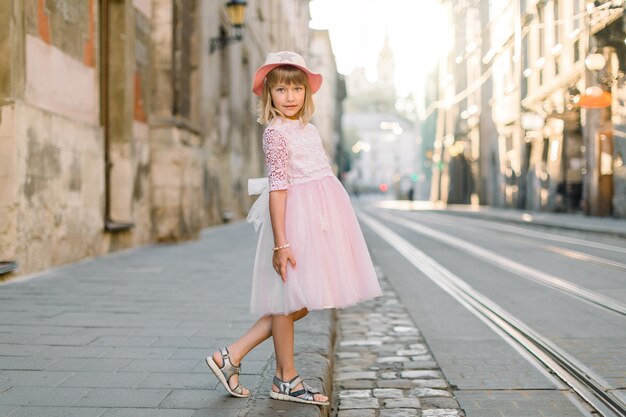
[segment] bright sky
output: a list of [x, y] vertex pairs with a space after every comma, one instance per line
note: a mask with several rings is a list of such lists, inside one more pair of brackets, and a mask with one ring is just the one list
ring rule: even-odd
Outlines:
[[438, 58], [438, 52], [444, 49], [448, 43], [442, 10], [436, 0], [310, 0], [310, 8], [312, 20], [310, 26], [315, 29], [328, 29], [339, 72], [347, 75], [358, 67], [364, 67], [368, 78], [373, 81], [376, 77], [376, 66], [378, 55], [384, 43], [385, 34], [388, 34], [396, 65], [396, 89], [400, 95], [420, 91], [423, 78], [427, 71], [433, 67]]

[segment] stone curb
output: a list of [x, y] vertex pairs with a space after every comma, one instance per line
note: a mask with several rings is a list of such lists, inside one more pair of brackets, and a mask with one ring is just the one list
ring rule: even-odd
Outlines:
[[[335, 332], [335, 310], [330, 310], [312, 312], [300, 322], [296, 323], [295, 361], [296, 367], [307, 383], [315, 388], [319, 389], [326, 395], [332, 398], [333, 378], [333, 367]], [[322, 407], [274, 400], [270, 398], [269, 392], [275, 373], [275, 356], [272, 354], [257, 384], [251, 390], [252, 394], [244, 410], [239, 413], [238, 417], [274, 417], [278, 416], [301, 417], [330, 417], [331, 406]]]

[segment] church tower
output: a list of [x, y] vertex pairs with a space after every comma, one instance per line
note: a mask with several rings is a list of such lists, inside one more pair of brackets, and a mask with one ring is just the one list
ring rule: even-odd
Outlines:
[[395, 86], [394, 82], [395, 76], [395, 63], [394, 56], [389, 43], [389, 37], [387, 34], [385, 37], [384, 45], [379, 54], [377, 69], [378, 75], [378, 79], [377, 83], [379, 87], [385, 89], [389, 88], [393, 91], [395, 91]]

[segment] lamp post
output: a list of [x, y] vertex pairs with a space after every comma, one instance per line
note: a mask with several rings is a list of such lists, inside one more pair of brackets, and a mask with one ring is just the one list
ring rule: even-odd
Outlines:
[[222, 49], [230, 43], [237, 41], [241, 41], [243, 37], [242, 29], [244, 25], [245, 12], [245, 8], [248, 3], [244, 0], [231, 0], [225, 4], [228, 18], [230, 24], [234, 29], [234, 36], [227, 36], [224, 27], [220, 28], [220, 35], [217, 37], [211, 38], [210, 43], [210, 54], [214, 53], [217, 49]]

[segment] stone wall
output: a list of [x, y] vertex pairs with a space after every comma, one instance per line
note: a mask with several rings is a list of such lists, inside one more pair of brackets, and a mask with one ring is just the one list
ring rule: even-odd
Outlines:
[[261, 143], [263, 127], [256, 122], [257, 99], [250, 91], [252, 76], [269, 51], [292, 49], [307, 57], [310, 39], [308, 0], [249, 0], [243, 39], [210, 54], [209, 42], [222, 31], [231, 34], [223, 1], [177, 0], [46, 1], [34, 0], [9, 0], [0, 2], [0, 55], [10, 58], [0, 60], [0, 261], [17, 261], [19, 271], [1, 276], [0, 280], [154, 241], [177, 241], [196, 237], [202, 229], [213, 224], [244, 218], [254, 198], [247, 195], [247, 179], [265, 175]]

